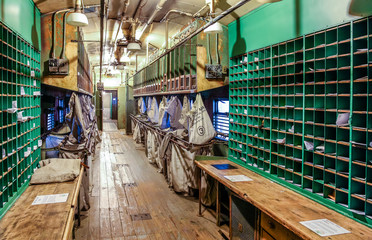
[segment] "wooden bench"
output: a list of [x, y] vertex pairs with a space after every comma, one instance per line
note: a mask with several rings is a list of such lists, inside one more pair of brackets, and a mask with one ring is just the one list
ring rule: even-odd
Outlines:
[[[278, 184], [264, 177], [226, 159], [220, 160], [205, 160], [201, 157], [195, 162], [197, 167], [215, 179], [220, 184], [224, 185], [231, 191], [230, 198], [230, 240], [231, 238], [231, 194], [235, 195], [256, 207], [262, 213], [261, 222], [259, 227], [264, 227], [265, 224], [269, 226], [268, 232], [272, 232], [276, 229], [284, 228], [287, 232], [291, 232], [299, 238], [312, 240], [317, 239], [355, 240], [360, 239], [372, 239], [372, 229], [322, 205], [308, 198]], [[321, 237], [301, 224], [301, 221], [315, 220], [318, 219], [327, 219], [350, 231], [350, 233], [325, 237]], [[247, 182], [232, 182], [225, 178], [226, 175], [245, 175], [254, 180]], [[211, 165], [215, 164], [232, 164], [237, 169], [219, 170]], [[275, 237], [271, 238], [274, 233], [270, 233], [271, 237], [266, 238], [259, 234], [257, 236], [261, 239], [275, 239]], [[219, 201], [217, 196], [217, 217], [219, 214]], [[199, 214], [201, 214], [201, 200], [199, 196]], [[276, 239], [291, 239], [288, 237], [279, 237]]]
[[[79, 177], [74, 180], [69, 182], [35, 185], [30, 185], [0, 221], [0, 239], [4, 240], [27, 239], [71, 239], [74, 222], [75, 210], [78, 209], [79, 199], [78, 199], [83, 173], [83, 167], [81, 167]], [[69, 193], [67, 201], [62, 203], [35, 205], [31, 205], [35, 198], [40, 195], [61, 194], [64, 193]]]

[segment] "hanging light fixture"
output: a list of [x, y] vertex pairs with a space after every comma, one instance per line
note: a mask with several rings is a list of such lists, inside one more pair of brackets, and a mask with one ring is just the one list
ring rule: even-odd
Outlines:
[[[208, 34], [217, 33], [222, 33], [223, 31], [222, 24], [216, 22], [204, 30], [204, 33], [210, 33]], [[210, 4], [210, 9], [211, 21], [213, 20], [213, 16], [215, 12], [214, 4], [214, 0], [207, 0], [206, 3], [209, 4]]]
[[136, 40], [136, 23], [132, 23], [132, 32], [129, 42], [127, 46], [127, 49], [131, 51], [136, 51], [141, 50], [141, 45], [139, 40]]
[[128, 42], [127, 48], [128, 50], [133, 51], [141, 50], [141, 45], [137, 42], [130, 42], [129, 44]]
[[205, 33], [219, 33], [223, 32], [222, 25], [223, 24], [221, 24], [217, 22], [213, 24], [204, 30]]
[[349, 14], [356, 16], [367, 16], [371, 14], [372, 12], [372, 1], [370, 0], [351, 0], [349, 7]]
[[67, 19], [67, 23], [70, 25], [78, 27], [83, 27], [88, 25], [88, 20], [85, 14], [83, 13], [82, 0], [76, 0], [75, 7], [75, 11], [69, 14], [68, 18]]

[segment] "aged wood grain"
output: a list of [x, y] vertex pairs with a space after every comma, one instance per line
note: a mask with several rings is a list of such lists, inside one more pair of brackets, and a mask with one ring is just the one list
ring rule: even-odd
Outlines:
[[[293, 232], [300, 237], [304, 239], [324, 239], [299, 223], [303, 221], [326, 218], [348, 230], [352, 233], [327, 237], [327, 239], [345, 240], [372, 239], [372, 229], [369, 228], [322, 205], [288, 189], [263, 177], [228, 160], [208, 160], [206, 161], [196, 161], [196, 164], [203, 170], [226, 186], [247, 201], [251, 203], [277, 222]], [[245, 175], [253, 179], [253, 181], [247, 182], [232, 182], [223, 177], [226, 175], [241, 175]], [[237, 167], [237, 169], [223, 170], [218, 170], [211, 165], [214, 164], [223, 164], [228, 163]]]
[[[102, 135], [102, 142], [97, 150], [93, 165], [92, 194], [94, 194], [94, 200], [86, 218], [76, 233], [76, 239], [87, 239], [83, 234], [88, 235], [88, 239], [183, 239], [222, 239], [218, 232], [218, 228], [212, 215], [206, 212], [203, 217], [197, 217], [197, 201], [193, 198], [186, 198], [177, 194], [170, 190], [162, 174], [158, 173], [156, 168], [149, 163], [142, 146], [135, 144], [130, 136], [123, 135], [121, 131], [114, 131], [110, 121]], [[151, 220], [132, 221], [131, 214], [151, 213]], [[131, 185], [127, 183], [134, 183], [137, 185]]]

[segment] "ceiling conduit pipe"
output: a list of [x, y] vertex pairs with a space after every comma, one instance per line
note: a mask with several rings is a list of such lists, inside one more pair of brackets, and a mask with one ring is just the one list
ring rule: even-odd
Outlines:
[[173, 13], [176, 13], [181, 15], [188, 16], [193, 18], [194, 16], [194, 15], [190, 13], [184, 12], [180, 10], [173, 9], [173, 10], [168, 11], [167, 13], [160, 22], [163, 22], [168, 19], [169, 15]]
[[[64, 10], [60, 10], [53, 13], [52, 18], [52, 29], [53, 27], [52, 34], [52, 45], [51, 54], [51, 58], [55, 58], [55, 43], [56, 27], [56, 23], [55, 25], [56, 20], [56, 18], [55, 20], [57, 14], [60, 13], [64, 12], [68, 12], [71, 10], [69, 9], [62, 9]], [[65, 23], [65, 20], [64, 21]]]
[[122, 25], [124, 21], [125, 17], [124, 16], [126, 12], [130, 2], [128, 1], [130, 0], [125, 0], [124, 3], [121, 16], [121, 20], [114, 40], [112, 49], [109, 60], [109, 65], [110, 63], [110, 61], [114, 52], [115, 47], [120, 30], [121, 32]]
[[164, 16], [160, 22], [164, 22], [165, 20], [165, 48], [167, 51], [168, 47], [169, 29], [169, 20], [168, 18], [171, 13], [176, 13], [181, 15], [188, 16], [193, 18], [194, 16], [193, 14], [173, 9], [175, 10], [172, 10], [168, 11], [166, 15]]
[[67, 15], [70, 11], [71, 10], [67, 10], [64, 14], [63, 19], [63, 45], [62, 49], [61, 56], [62, 59], [66, 57], [65, 55], [66, 41], [66, 19]]
[[102, 83], [102, 73], [103, 55], [103, 40], [104, 22], [104, 16], [105, 0], [101, 0], [100, 3], [100, 77], [99, 82]]
[[162, 9], [164, 5], [167, 1], [168, 0], [160, 0], [157, 5], [154, 12], [153, 13], [150, 17], [147, 22], [144, 26], [140, 33], [139, 37], [138, 35], [138, 39], [139, 41], [142, 36], [144, 32], [145, 32], [149, 25], [151, 25], [154, 19], [158, 12]]
[[201, 12], [208, 7], [209, 7], [209, 4], [207, 4], [205, 5], [193, 15], [194, 19], [196, 17], [200, 17]]
[[[87, 8], [99, 7], [101, 5], [97, 4], [94, 4], [90, 5], [84, 5], [85, 10]], [[75, 5], [74, 7], [72, 7], [60, 10], [58, 12], [70, 11], [75, 9]], [[53, 14], [56, 12], [46, 12], [48, 13], [44, 13], [40, 16], [43, 17], [44, 17], [51, 14]]]
[[207, 28], [220, 20], [228, 15], [232, 12], [249, 2], [252, 0], [241, 0], [233, 6], [223, 12], [219, 15], [203, 26], [188, 36], [163, 53], [156, 58], [150, 63], [148, 65], [155, 62], [175, 49], [185, 43], [189, 40], [203, 31]]
[[169, 25], [168, 27], [169, 23], [169, 21], [170, 20], [166, 19], [165, 28], [165, 48], [166, 52], [168, 49], [168, 45], [169, 43], [168, 44], [169, 32]]

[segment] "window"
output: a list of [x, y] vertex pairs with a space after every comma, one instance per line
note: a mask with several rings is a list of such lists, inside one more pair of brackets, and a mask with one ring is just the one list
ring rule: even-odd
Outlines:
[[54, 108], [50, 108], [48, 109], [47, 120], [47, 131], [48, 131], [54, 128], [55, 123], [54, 118]]
[[58, 111], [59, 123], [63, 123], [64, 121], [65, 116], [64, 115], [64, 101], [63, 99], [59, 99], [58, 102], [58, 109], [59, 109]]
[[64, 121], [64, 114], [63, 110], [59, 110], [59, 123], [63, 123]]
[[217, 132], [218, 133], [217, 138], [224, 140], [228, 140], [229, 128], [229, 101], [226, 99], [219, 99], [214, 101], [214, 102], [213, 123], [214, 127]]

